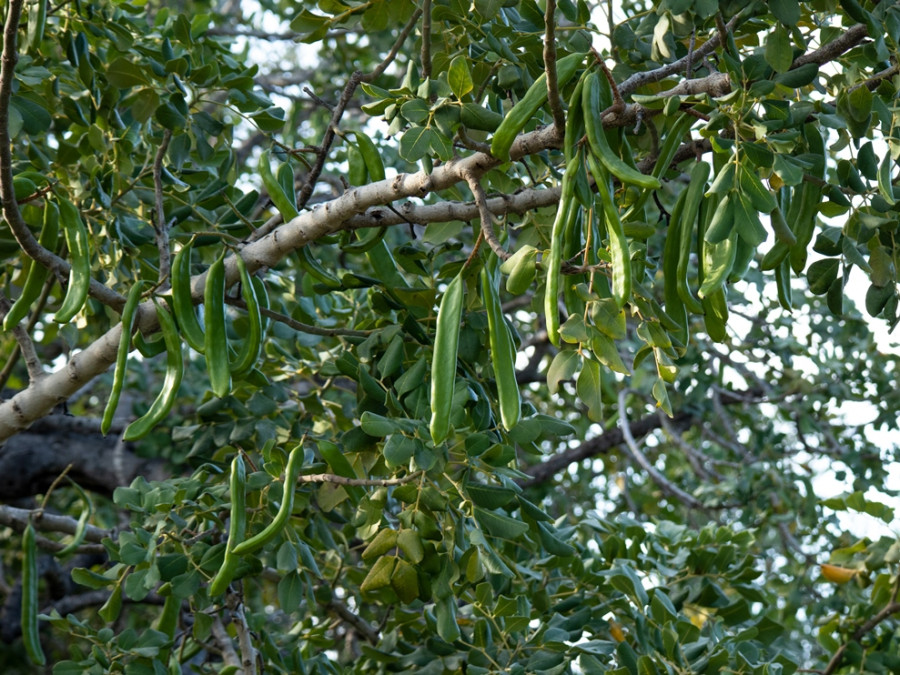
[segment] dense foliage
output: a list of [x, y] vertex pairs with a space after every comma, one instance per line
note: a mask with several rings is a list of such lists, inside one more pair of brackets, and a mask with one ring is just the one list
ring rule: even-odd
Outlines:
[[31, 673], [42, 660], [56, 673], [315, 672], [711, 673], [896, 672], [900, 667], [900, 545], [888, 501], [897, 472], [898, 357], [875, 340], [869, 327], [898, 324], [900, 190], [897, 186], [900, 7], [890, 2], [675, 0], [591, 4], [585, 0], [335, 0], [245, 3], [8, 0], [0, 72], [0, 309], [3, 315], [0, 421], [1, 669]]

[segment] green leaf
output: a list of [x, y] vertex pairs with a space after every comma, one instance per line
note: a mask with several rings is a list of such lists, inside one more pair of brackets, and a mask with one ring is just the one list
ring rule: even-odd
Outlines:
[[837, 277], [840, 267], [840, 260], [836, 258], [830, 258], [812, 263], [807, 270], [807, 276], [809, 284], [810, 292], [816, 295], [822, 295], [826, 293], [831, 285]]
[[612, 370], [626, 375], [630, 375], [630, 370], [621, 357], [615, 342], [606, 335], [599, 334], [595, 334], [590, 343], [594, 354], [601, 363]]
[[410, 162], [415, 162], [424, 157], [429, 150], [432, 142], [433, 131], [430, 127], [413, 126], [403, 134], [400, 140], [399, 152], [402, 158]]
[[516, 492], [511, 489], [492, 485], [473, 483], [465, 483], [465, 490], [466, 494], [475, 505], [489, 509], [501, 508], [505, 506], [516, 496]]
[[613, 298], [603, 298], [590, 304], [590, 316], [594, 325], [606, 335], [614, 340], [620, 340], [625, 338], [627, 334], [626, 329], [626, 317], [624, 309], [619, 307]]
[[568, 349], [559, 352], [555, 355], [547, 371], [547, 383], [550, 394], [556, 394], [559, 388], [560, 382], [570, 380], [574, 375], [580, 365], [581, 357], [579, 353], [574, 350]]
[[602, 380], [600, 372], [600, 365], [592, 359], [585, 359], [576, 383], [576, 391], [583, 404], [587, 406], [589, 419], [595, 422], [603, 422]]
[[126, 89], [131, 87], [151, 84], [140, 67], [124, 58], [116, 58], [107, 68], [106, 75], [108, 81], [114, 86], [121, 89]]
[[793, 61], [793, 52], [790, 37], [787, 31], [782, 25], [778, 25], [774, 29], [766, 38], [765, 53], [765, 60], [776, 72], [783, 73], [788, 71]]
[[774, 160], [774, 171], [786, 186], [790, 186], [799, 185], [803, 179], [803, 170], [792, 157], [781, 154], [776, 154]]
[[476, 506], [473, 509], [476, 521], [490, 534], [497, 537], [510, 540], [516, 540], [530, 529], [527, 524], [513, 518]]
[[379, 558], [375, 563], [359, 587], [363, 593], [374, 591], [387, 586], [391, 584], [391, 578], [397, 558], [393, 556], [386, 555]]
[[474, 86], [468, 64], [468, 59], [463, 55], [457, 55], [450, 63], [448, 74], [448, 82], [452, 91], [457, 98], [461, 99], [472, 90]]
[[296, 570], [292, 570], [281, 578], [277, 586], [277, 593], [279, 604], [282, 610], [286, 612], [292, 612], [299, 608], [303, 600], [304, 594], [304, 586], [302, 577]]
[[762, 226], [757, 209], [751, 202], [751, 198], [746, 193], [742, 192], [737, 195], [738, 199], [732, 201], [735, 201], [735, 209], [734, 213], [735, 221], [739, 236], [750, 245], [755, 247], [765, 241], [768, 235], [766, 229]]
[[402, 559], [396, 561], [396, 565], [391, 576], [391, 586], [397, 595], [403, 603], [411, 603], [419, 596], [418, 576], [414, 567]]
[[769, 10], [783, 25], [792, 26], [796, 25], [800, 17], [800, 5], [798, 0], [773, 0], [768, 3]]

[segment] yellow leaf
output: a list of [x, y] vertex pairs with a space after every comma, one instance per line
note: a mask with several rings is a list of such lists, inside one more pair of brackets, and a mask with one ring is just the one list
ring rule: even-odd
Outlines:
[[828, 564], [821, 564], [820, 566], [823, 577], [830, 582], [841, 584], [846, 583], [853, 579], [856, 575], [857, 571], [852, 569]]

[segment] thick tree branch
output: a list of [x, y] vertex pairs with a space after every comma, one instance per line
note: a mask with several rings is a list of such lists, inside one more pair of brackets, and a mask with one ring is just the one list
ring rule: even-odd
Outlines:
[[861, 42], [868, 34], [868, 28], [863, 24], [857, 24], [844, 32], [836, 39], [811, 52], [798, 56], [791, 65], [792, 70], [808, 63], [814, 63], [820, 66], [836, 58]]
[[421, 470], [400, 478], [386, 479], [358, 479], [348, 478], [332, 474], [318, 474], [302, 475], [298, 477], [297, 483], [327, 483], [350, 486], [366, 486], [385, 487], [401, 485], [415, 481], [423, 475]]
[[[645, 85], [660, 81], [671, 75], [685, 71], [691, 60], [698, 60], [711, 53], [721, 45], [721, 34], [713, 36], [691, 54], [659, 68], [642, 73], [636, 73], [628, 78], [619, 85], [619, 92], [624, 97], [629, 95]], [[742, 14], [738, 13], [728, 23], [726, 28], [731, 31], [738, 23]]]
[[[379, 206], [368, 209], [363, 213], [348, 219], [345, 223], [348, 229], [356, 229], [387, 226], [409, 223], [425, 225], [456, 220], [469, 221], [479, 217], [480, 213], [477, 204], [470, 202], [448, 202], [429, 204], [421, 204], [414, 202], [406, 202], [394, 208]], [[519, 214], [556, 204], [560, 197], [560, 187], [553, 188], [529, 188], [511, 195], [503, 195], [486, 198], [486, 206], [489, 212], [495, 216], [502, 216], [508, 214]]]

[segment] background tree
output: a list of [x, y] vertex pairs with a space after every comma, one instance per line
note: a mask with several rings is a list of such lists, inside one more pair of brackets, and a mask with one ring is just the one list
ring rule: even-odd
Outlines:
[[[0, 176], [4, 387], [0, 416], [0, 516], [4, 531], [0, 664], [5, 672], [31, 672], [44, 660], [57, 672], [612, 672], [895, 672], [900, 666], [900, 541], [872, 523], [893, 521], [888, 480], [896, 465], [898, 357], [881, 350], [845, 290], [865, 297], [865, 312], [892, 327], [898, 322], [897, 91], [900, 8], [889, 2], [625, 2], [618, 6], [551, 0], [261, 2], [250, 15], [244, 4], [8, 1], [0, 73]], [[861, 525], [849, 533], [840, 513], [855, 513]]]

